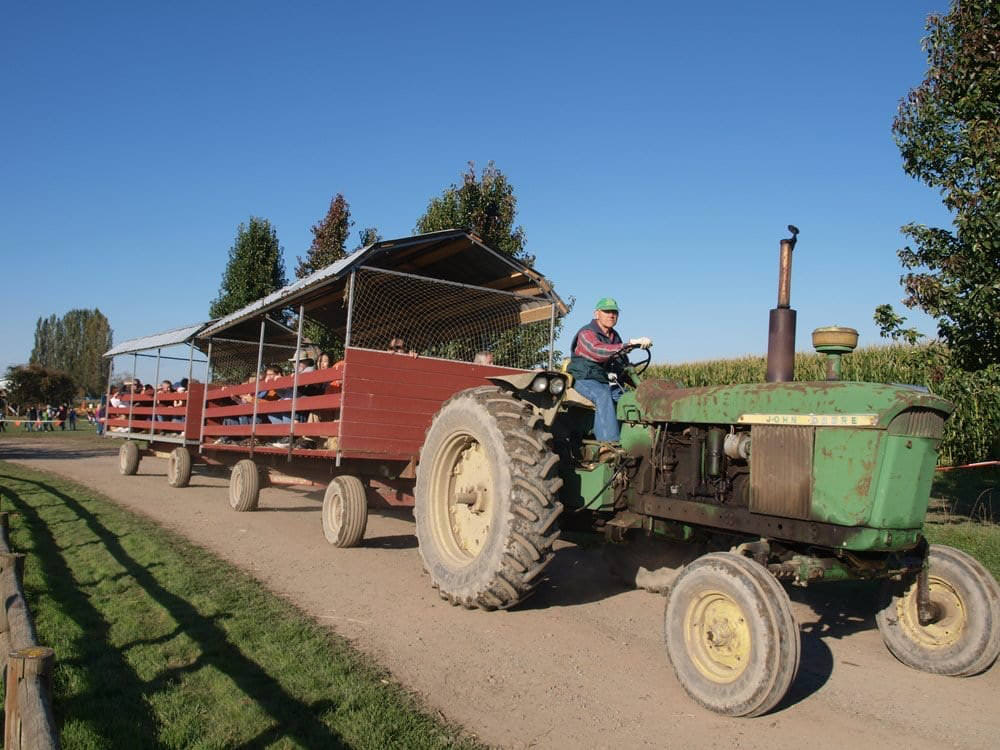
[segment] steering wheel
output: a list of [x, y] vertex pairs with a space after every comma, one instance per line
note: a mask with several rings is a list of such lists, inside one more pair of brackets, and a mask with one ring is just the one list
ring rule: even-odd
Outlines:
[[620, 361], [622, 365], [632, 369], [635, 375], [641, 375], [648, 367], [651, 361], [651, 349], [644, 350], [646, 358], [634, 363], [630, 361], [629, 354], [635, 349], [640, 347], [630, 346], [626, 344], [619, 352], [614, 355], [613, 359]]

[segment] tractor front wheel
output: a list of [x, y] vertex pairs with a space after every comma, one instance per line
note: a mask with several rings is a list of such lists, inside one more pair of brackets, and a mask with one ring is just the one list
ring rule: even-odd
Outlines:
[[970, 676], [986, 671], [1000, 654], [1000, 587], [990, 573], [974, 558], [954, 548], [942, 545], [930, 545], [927, 575], [932, 618], [928, 624], [920, 624], [917, 609], [917, 581], [911, 581], [906, 584], [888, 582], [883, 592], [885, 605], [876, 615], [876, 621], [884, 642], [893, 655], [907, 666], [927, 672], [952, 676]]
[[563, 481], [557, 476], [558, 457], [550, 449], [551, 436], [530, 405], [497, 387], [486, 386], [457, 393], [442, 406], [428, 430], [419, 460], [415, 491], [415, 519], [419, 550], [432, 582], [446, 601], [469, 608], [498, 609], [515, 605], [533, 592], [553, 555], [552, 546], [559, 533], [556, 520], [563, 506], [554, 498]]
[[664, 632], [668, 656], [681, 685], [696, 702], [716, 713], [739, 717], [760, 715], [774, 707], [784, 696], [796, 675], [800, 658], [800, 633], [791, 612], [788, 595], [774, 577], [757, 562], [733, 553], [723, 552], [704, 555], [687, 566], [678, 577], [669, 591], [665, 613]]

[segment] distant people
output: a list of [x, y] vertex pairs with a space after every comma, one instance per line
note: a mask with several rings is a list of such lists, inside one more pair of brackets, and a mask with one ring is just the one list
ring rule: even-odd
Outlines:
[[475, 356], [473, 363], [480, 365], [492, 365], [494, 362], [494, 356], [492, 352], [488, 351], [480, 351]]
[[61, 431], [65, 431], [67, 426], [68, 416], [68, 405], [64, 403], [57, 408], [56, 417]]
[[70, 404], [68, 411], [68, 423], [71, 430], [75, 431], [77, 428], [77, 411], [74, 405]]
[[102, 397], [101, 402], [95, 410], [94, 413], [94, 418], [96, 429], [97, 436], [102, 436], [105, 431], [105, 422], [107, 415], [107, 405], [104, 397]]

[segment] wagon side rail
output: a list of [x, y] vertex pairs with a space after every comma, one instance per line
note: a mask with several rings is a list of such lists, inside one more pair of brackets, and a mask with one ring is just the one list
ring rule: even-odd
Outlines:
[[[202, 450], [274, 450], [267, 441], [283, 438], [308, 438], [313, 443], [312, 447], [295, 446], [294, 451], [314, 455], [335, 455], [340, 434], [340, 414], [342, 402], [342, 369], [335, 367], [317, 371], [284, 376], [265, 382], [233, 385], [210, 384], [206, 393], [202, 432], [204, 439]], [[292, 422], [292, 392], [297, 380], [298, 390], [294, 402], [296, 421]], [[270, 421], [275, 416], [279, 421]]]
[[201, 419], [202, 398], [204, 385], [193, 382], [185, 392], [157, 392], [153, 394], [124, 394], [119, 397], [123, 406], [107, 406], [106, 434], [111, 437], [183, 444], [198, 442]]

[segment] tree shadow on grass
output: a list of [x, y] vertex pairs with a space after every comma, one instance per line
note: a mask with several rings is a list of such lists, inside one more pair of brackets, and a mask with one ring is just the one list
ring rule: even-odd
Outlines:
[[[138, 563], [121, 545], [119, 537], [102, 524], [98, 517], [77, 500], [43, 481], [0, 475], [2, 478], [33, 485], [61, 500], [67, 508], [74, 512], [103, 543], [111, 557], [129, 573], [151, 598], [161, 605], [197, 645], [201, 654], [197, 660], [200, 665], [208, 665], [225, 674], [281, 728], [281, 737], [292, 739], [305, 746], [345, 747], [340, 737], [316, 717], [311, 706], [288, 694], [276, 680], [232, 643], [214, 618], [204, 616], [189, 602], [165, 588], [145, 565]], [[49, 586], [54, 596], [89, 620], [83, 630], [88, 643], [81, 646], [101, 664], [99, 695], [87, 696], [88, 716], [76, 717], [73, 705], [63, 706], [64, 720], [75, 718], [89, 722], [108, 722], [100, 728], [108, 740], [107, 746], [154, 747], [158, 745], [152, 729], [156, 722], [143, 697], [167, 686], [164, 673], [149, 683], [141, 683], [118, 651], [108, 645], [109, 625], [77, 588], [70, 571], [45, 523], [30, 504], [8, 488], [3, 491], [21, 514], [32, 537]], [[100, 713], [95, 715], [93, 699], [113, 696]], [[128, 729], [112, 723], [126, 721]]]
[[[73, 645], [80, 656], [65, 662], [86, 664], [85, 680], [86, 685], [79, 698], [55, 703], [54, 710], [58, 724], [77, 722], [87, 725], [100, 736], [105, 747], [157, 747], [156, 720], [143, 696], [143, 683], [119, 651], [108, 646], [110, 625], [78, 585], [52, 534], [34, 507], [8, 486], [1, 491], [16, 509], [25, 528], [31, 536], [33, 551], [41, 567], [48, 595], [58, 603], [60, 609], [78, 626], [80, 634]], [[60, 679], [58, 652], [54, 679], [57, 685]], [[24, 481], [19, 478], [5, 476], [1, 478]]]

